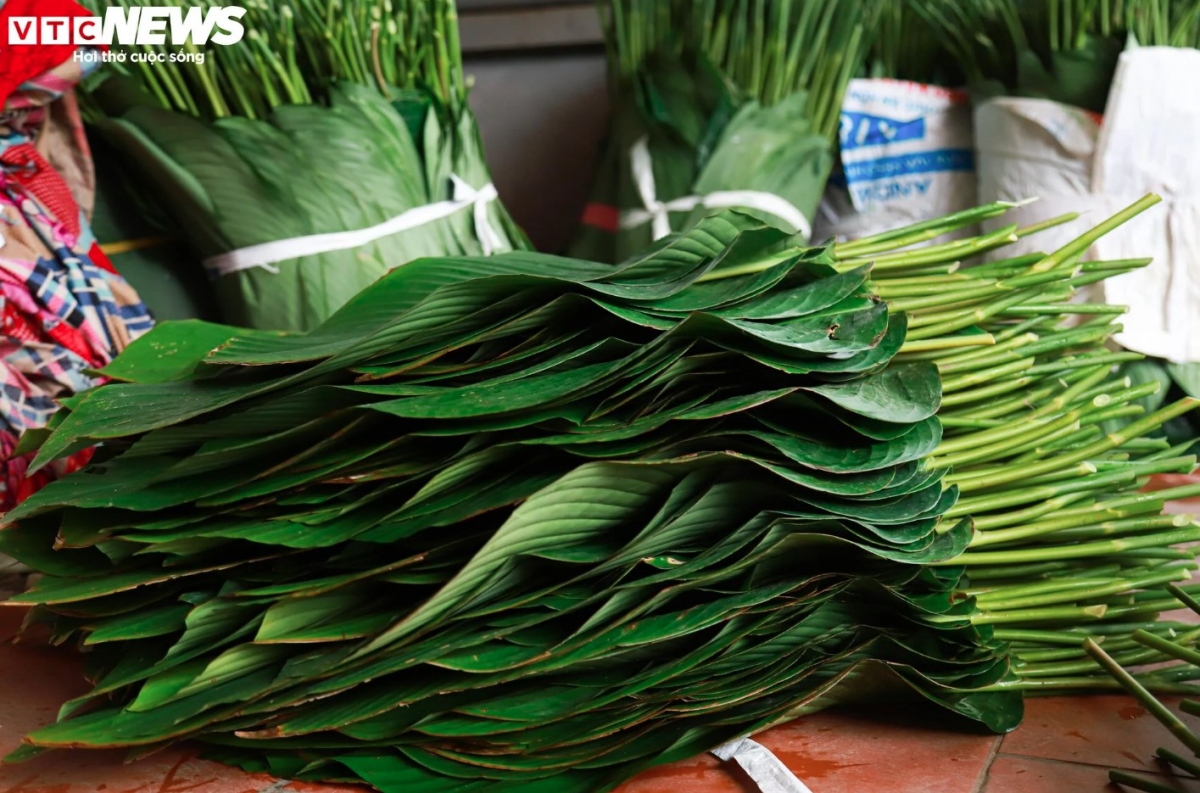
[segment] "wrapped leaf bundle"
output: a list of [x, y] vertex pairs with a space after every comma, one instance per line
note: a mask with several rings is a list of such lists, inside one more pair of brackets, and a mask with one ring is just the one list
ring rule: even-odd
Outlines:
[[204, 64], [184, 61], [144, 64], [139, 71], [110, 76], [91, 95], [103, 129], [160, 204], [173, 215], [178, 232], [205, 261], [226, 322], [269, 330], [307, 330], [316, 326], [389, 269], [422, 256], [492, 253], [526, 246], [524, 239], [497, 201], [466, 97], [453, 1], [273, 0], [252, 5], [244, 19], [247, 39], [235, 46], [207, 46]]
[[94, 203], [91, 214], [93, 231], [102, 248], [114, 266], [138, 292], [151, 315], [158, 321], [189, 319], [217, 320], [219, 316], [211, 286], [199, 263], [185, 244], [172, 233], [159, 207], [148, 201], [103, 137], [93, 130], [89, 137], [89, 144], [94, 155], [96, 178]]
[[808, 238], [834, 159], [833, 147], [845, 85], [861, 66], [875, 5], [849, 0], [826, 2], [694, 2], [690, 0], [616, 0], [605, 8], [615, 108], [601, 169], [573, 252], [600, 261], [622, 261], [673, 230], [685, 229], [720, 207], [734, 207]]
[[48, 574], [25, 596], [62, 641], [84, 638], [97, 686], [62, 709], [63, 720], [30, 736], [32, 746], [147, 746], [191, 736], [219, 745], [217, 756], [293, 778], [359, 779], [387, 792], [443, 788], [599, 791], [650, 765], [694, 754], [837, 697], [876, 692], [881, 671], [963, 715], [1003, 731], [1020, 719], [1020, 698], [1012, 691], [978, 691], [1006, 681], [1009, 662], [967, 600], [952, 598], [959, 570], [932, 566], [961, 554], [971, 539], [969, 520], [942, 520], [958, 492], [922, 462], [941, 442], [938, 373], [930, 362], [891, 364], [908, 328], [867, 286], [869, 266], [834, 267], [829, 254], [737, 213], [724, 213], [619, 268], [534, 254], [418, 260], [389, 274], [309, 335], [287, 336], [192, 323], [165, 324], [107, 370], [118, 383], [72, 401], [39, 451], [39, 464], [103, 438], [102, 459], [11, 513], [0, 546]]

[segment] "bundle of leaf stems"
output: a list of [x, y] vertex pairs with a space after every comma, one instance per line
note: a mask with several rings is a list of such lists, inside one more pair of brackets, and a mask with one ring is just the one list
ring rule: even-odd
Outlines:
[[933, 29], [945, 48], [950, 51], [964, 73], [968, 84], [978, 84], [988, 79], [1010, 74], [1014, 69], [1015, 52], [1028, 48], [1028, 43], [1017, 3], [1012, 0], [968, 0], [964, 3], [957, 0], [913, 0], [908, 6]]
[[1162, 46], [1195, 48], [1200, 47], [1200, 3], [1195, 0], [1125, 0], [1128, 27], [1138, 43], [1144, 46]]
[[[246, 32], [242, 43], [230, 46], [186, 44], [185, 51], [204, 55], [204, 62], [168, 60], [175, 49], [170, 44], [138, 46], [139, 51], [167, 55], [167, 61], [113, 66], [138, 78], [163, 107], [207, 119], [238, 116], [254, 119], [266, 118], [274, 107], [286, 104], [306, 104], [324, 101], [328, 87], [340, 80], [375, 86], [387, 97], [397, 89], [426, 89], [452, 107], [464, 103], [467, 89], [463, 75], [454, 0], [256, 0], [246, 3], [247, 13], [241, 20]], [[129, 9], [148, 5], [141, 0], [83, 1], [98, 13], [113, 5]], [[209, 0], [199, 3], [168, 0], [168, 4], [202, 13], [224, 4]]]
[[1200, 41], [1200, 4], [1194, 0], [1048, 0], [1044, 18], [1039, 19], [1031, 13], [1038, 4], [1025, 4], [1021, 11], [1033, 19], [1026, 25], [1033, 31], [1034, 40], [1043, 39], [1055, 53], [1083, 48], [1088, 35], [1107, 37], [1131, 33], [1139, 46], [1195, 47]]
[[854, 0], [831, 0], [821, 3], [792, 0], [611, 0], [604, 20], [613, 49], [610, 59], [620, 78], [633, 78], [647, 58], [658, 52], [703, 54], [748, 96], [770, 106], [795, 92], [806, 91], [809, 113], [816, 131], [832, 140], [837, 131], [842, 100], [848, 83], [862, 64], [879, 6]]
[[1139, 46], [1200, 47], [1200, 3], [1195, 0], [1049, 0], [1045, 3], [1028, 3], [1016, 0], [910, 0], [906, 4], [932, 28], [961, 65], [971, 84], [995, 78], [1010, 83], [1016, 78], [1017, 60], [1020, 54], [1031, 50], [1043, 54], [1071, 52], [1085, 48], [1089, 37], [1108, 39], [1131, 34]]
[[1105, 37], [1115, 34], [1124, 25], [1126, 6], [1133, 6], [1136, 2], [1128, 3], [1124, 0], [1048, 0], [1045, 9], [1045, 38], [1053, 52], [1068, 51], [1083, 46], [1085, 36], [1096, 33]]
[[881, 4], [876, 26], [871, 37], [868, 76], [908, 80], [925, 83], [952, 84], [945, 81], [954, 79], [944, 72], [948, 62], [954, 61], [947, 54], [943, 41], [934, 27], [928, 24], [915, 8], [916, 0], [888, 0]]
[[[1018, 678], [1002, 685], [1039, 693], [1114, 686], [1082, 648], [1083, 637], [1112, 638], [1108, 645], [1122, 664], [1167, 661], [1166, 655], [1128, 639], [1136, 629], [1171, 635], [1187, 646], [1200, 639], [1200, 629], [1154, 620], [1180, 603], [1165, 587], [1186, 579], [1196, 567], [1191, 551], [1176, 546], [1200, 540], [1192, 515], [1162, 515], [1165, 502], [1200, 495], [1200, 484], [1140, 493], [1152, 474], [1192, 472], [1196, 458], [1147, 435], [1198, 404], [1187, 398], [1147, 415], [1135, 401], [1158, 390], [1157, 382], [1132, 387], [1113, 367], [1141, 356], [1107, 348], [1124, 307], [1069, 302], [1077, 288], [1147, 265], [1149, 260], [1079, 262], [1093, 241], [1159, 201], [1149, 195], [1050, 255], [1034, 254], [963, 269], [961, 261], [1074, 217], [1065, 215], [1026, 229], [1011, 225], [977, 238], [914, 248], [908, 247], [961, 226], [1003, 213], [1009, 205], [998, 203], [890, 233], [834, 246], [844, 268], [874, 262], [874, 287], [893, 310], [909, 313], [909, 334], [898, 360], [928, 360], [936, 363], [943, 377], [943, 441], [926, 464], [951, 471], [946, 484], [957, 487], [961, 496], [946, 518], [972, 516], [976, 532], [967, 552], [945, 564], [964, 567], [961, 596], [976, 599], [975, 623], [994, 625], [996, 636], [1012, 642]], [[1146, 673], [1144, 683], [1159, 690], [1175, 690], [1180, 684], [1178, 671]], [[1132, 419], [1121, 431], [1106, 433], [1101, 424], [1113, 418]]]

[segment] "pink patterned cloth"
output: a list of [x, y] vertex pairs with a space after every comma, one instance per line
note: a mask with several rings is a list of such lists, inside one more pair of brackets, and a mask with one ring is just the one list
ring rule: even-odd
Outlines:
[[[79, 201], [90, 200], [90, 184], [70, 184], [51, 164], [52, 160], [74, 176], [90, 171], [90, 160], [74, 100], [68, 92], [93, 65], [69, 60], [24, 82], [17, 92], [6, 98], [0, 111], [0, 515], [56, 477], [82, 467], [92, 455], [90, 449], [29, 475], [30, 455], [15, 455], [19, 437], [27, 430], [44, 427], [58, 407], [57, 400], [101, 383], [94, 374], [137, 337], [152, 328], [152, 320], [134, 290], [114, 271], [94, 238]], [[36, 48], [6, 48], [0, 51], [0, 74], [11, 74], [14, 68], [4, 62], [11, 52]], [[14, 0], [0, 0], [0, 18]]]

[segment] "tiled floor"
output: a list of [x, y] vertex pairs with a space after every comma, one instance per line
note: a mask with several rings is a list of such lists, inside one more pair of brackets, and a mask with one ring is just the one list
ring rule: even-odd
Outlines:
[[[1173, 737], [1132, 700], [1122, 696], [1032, 699], [1028, 702], [1025, 723], [1003, 738], [947, 722], [937, 711], [844, 710], [821, 713], [768, 731], [755, 738], [773, 751], [816, 793], [1116, 793], [1118, 788], [1108, 783], [1107, 768], [1116, 767], [1155, 774], [1160, 782], [1182, 793], [1200, 793], [1200, 782], [1185, 782], [1169, 777], [1152, 757], [1159, 745], [1179, 749]], [[292, 783], [246, 774], [197, 758], [193, 750], [177, 747], [127, 765], [121, 753], [60, 752], [18, 766], [0, 767], [0, 793], [350, 793], [358, 788]], [[19, 609], [0, 608], [0, 756], [16, 747], [24, 733], [53, 719], [59, 703], [85, 690], [77, 658], [67, 651], [9, 643], [23, 614]], [[748, 793], [755, 788], [714, 758], [708, 755], [647, 772], [623, 786], [618, 793]], [[1200, 499], [1172, 511], [1200, 513]], [[1184, 718], [1200, 729], [1200, 719]]]

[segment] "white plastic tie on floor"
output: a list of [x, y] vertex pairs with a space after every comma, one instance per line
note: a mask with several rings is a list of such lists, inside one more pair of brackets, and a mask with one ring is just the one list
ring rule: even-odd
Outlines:
[[813, 793], [787, 766], [766, 747], [749, 738], [741, 738], [716, 748], [711, 753], [723, 761], [727, 762], [732, 761], [738, 764], [758, 787], [761, 793]]
[[278, 780], [257, 793], [293, 793], [290, 780]]

